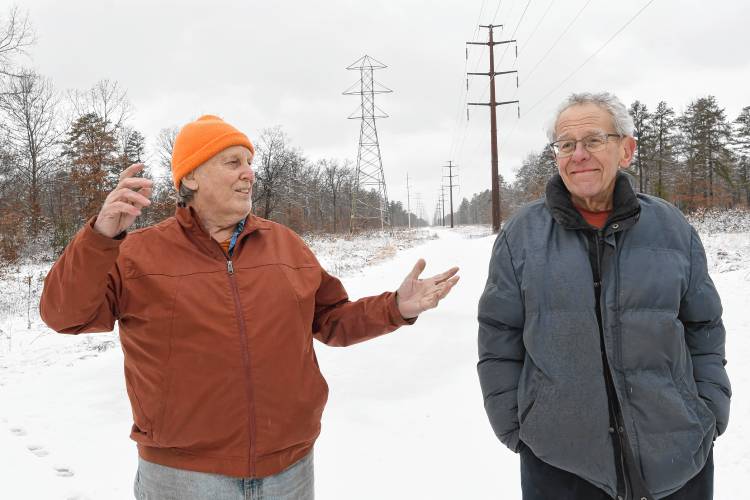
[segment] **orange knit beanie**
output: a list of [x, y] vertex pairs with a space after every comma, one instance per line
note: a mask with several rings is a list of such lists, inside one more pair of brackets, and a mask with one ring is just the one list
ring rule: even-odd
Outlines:
[[216, 116], [212, 115], [205, 115], [182, 127], [175, 139], [172, 154], [172, 172], [175, 188], [179, 189], [180, 180], [187, 174], [192, 171], [218, 153], [226, 148], [237, 145], [245, 146], [254, 154], [254, 147], [246, 135]]

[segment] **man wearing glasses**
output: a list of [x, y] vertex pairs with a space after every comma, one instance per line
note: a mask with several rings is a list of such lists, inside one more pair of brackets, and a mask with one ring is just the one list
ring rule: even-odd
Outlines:
[[634, 193], [628, 176], [618, 171], [629, 166], [634, 154], [633, 122], [624, 105], [611, 93], [571, 95], [561, 106], [548, 132], [559, 173], [548, 182], [545, 198], [524, 207], [505, 224], [494, 245], [487, 283], [479, 303], [479, 376], [489, 420], [499, 440], [521, 456], [521, 481], [524, 500], [562, 500], [635, 499], [706, 500], [713, 496], [713, 442], [727, 427], [731, 390], [725, 368], [725, 336], [720, 299], [707, 271], [705, 254], [698, 235], [675, 207], [656, 197]]

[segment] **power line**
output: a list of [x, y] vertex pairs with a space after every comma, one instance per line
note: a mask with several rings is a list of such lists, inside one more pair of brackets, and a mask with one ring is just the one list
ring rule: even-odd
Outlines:
[[543, 61], [556, 46], [560, 40], [568, 31], [586, 8], [590, 4], [592, 0], [587, 0], [586, 2], [571, 21], [568, 24], [561, 34], [557, 38], [541, 58], [537, 62], [532, 68], [529, 72], [524, 75], [524, 82], [530, 79], [530, 77]]
[[549, 12], [555, 0], [551, 0], [547, 7], [545, 11], [533, 29], [530, 35], [528, 36], [524, 45], [519, 48], [519, 56], [528, 45], [530, 41], [536, 33]]
[[[654, 2], [654, 0], [650, 0], [630, 18], [606, 41], [593, 53], [559, 83], [548, 92], [525, 111], [524, 119], [528, 118], [536, 107], [558, 89], [597, 55], [623, 31], [628, 26], [648, 7]], [[506, 141], [503, 145], [512, 139], [517, 128], [518, 128], [519, 122], [517, 121], [511, 131], [506, 137]]]
[[[514, 39], [517, 31], [524, 18], [530, 4], [532, 0], [528, 0], [520, 17], [519, 20], [510, 36], [511, 39]], [[498, 60], [498, 65], [501, 65], [506, 53], [508, 49], [508, 46], [506, 46], [502, 53], [499, 62]]]
[[[461, 96], [458, 101], [458, 105], [456, 115], [456, 119], [454, 123], [454, 130], [452, 134], [449, 153], [449, 157], [453, 157], [458, 136], [465, 134], [468, 124], [462, 120], [463, 112], [468, 100], [468, 79], [464, 91], [464, 81], [462, 76], [461, 85]], [[479, 25], [487, 0], [483, 0], [481, 5], [476, 28], [472, 31], [471, 39], [475, 40], [480, 30]], [[464, 75], [468, 72], [468, 52], [467, 50], [465, 62]], [[479, 65], [483, 52], [483, 50], [475, 65], [475, 72]], [[462, 132], [458, 131], [462, 128]]]
[[[513, 39], [524, 18], [530, 4], [532, 0], [528, 0], [520, 17], [510, 37], [512, 39]], [[460, 143], [460, 148], [456, 151], [457, 155], [462, 154], [463, 150], [463, 146], [465, 142], [466, 134], [468, 130], [468, 124], [466, 124], [461, 142]], [[500, 58], [498, 65], [500, 65], [508, 49], [508, 46], [506, 46]], [[479, 100], [484, 100], [484, 99], [488, 91], [486, 87], [483, 91]], [[517, 58], [514, 62], [513, 67], [515, 67], [517, 63]], [[467, 101], [468, 99], [468, 88], [467, 90]], [[503, 86], [503, 90], [507, 83], [507, 82]], [[484, 49], [483, 47], [482, 52], [483, 56]], [[468, 122], [468, 115], [467, 120]], [[475, 70], [476, 73], [476, 67]]]
[[502, 0], [499, 0], [498, 3], [497, 7], [493, 15], [492, 22], [491, 24], [495, 25], [495, 21], [497, 17], [497, 16], [502, 4]]
[[[531, 40], [534, 37], [545, 18], [550, 11], [553, 4], [555, 0], [550, 0], [550, 1], [541, 17], [532, 30], [532, 31], [526, 39], [524, 44], [518, 49], [518, 54], [519, 56], [524, 53], [524, 49], [528, 46]], [[508, 81], [504, 81], [501, 91], [505, 92], [508, 85]], [[519, 59], [516, 57], [513, 63], [512, 68], [516, 68]], [[518, 87], [517, 87], [512, 97], [516, 97], [518, 92]]]
[[[516, 33], [526, 13], [531, 2], [531, 0], [528, 0], [524, 9], [520, 17], [518, 22], [517, 22], [512, 34], [510, 36], [511, 39], [514, 39]], [[501, 65], [506, 53], [508, 49], [508, 46], [506, 46], [503, 51], [497, 64]], [[486, 87], [480, 97], [480, 101], [484, 99], [488, 91]], [[513, 67], [515, 67], [517, 62], [514, 61]], [[483, 55], [484, 48], [482, 52]]]
[[652, 4], [655, 0], [650, 0], [639, 10], [603, 44], [567, 76], [557, 85], [529, 108], [527, 112], [531, 112], [534, 108], [548, 97], [565, 83], [597, 55], [613, 40], [637, 18], [646, 8]]
[[486, 0], [483, 0], [480, 9], [479, 15], [477, 19], [476, 26], [471, 37], [473, 40], [478, 35], [479, 31], [480, 30], [479, 25], [481, 22], [481, 17], [483, 13], [486, 4]]

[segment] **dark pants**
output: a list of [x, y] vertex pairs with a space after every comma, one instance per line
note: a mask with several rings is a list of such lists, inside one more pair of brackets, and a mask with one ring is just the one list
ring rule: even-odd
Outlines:
[[[552, 466], [537, 458], [528, 447], [524, 446], [521, 452], [521, 480], [523, 500], [612, 500], [608, 494], [584, 480], [575, 475]], [[713, 478], [714, 472], [712, 450], [703, 469], [679, 490], [662, 500], [713, 500]]]

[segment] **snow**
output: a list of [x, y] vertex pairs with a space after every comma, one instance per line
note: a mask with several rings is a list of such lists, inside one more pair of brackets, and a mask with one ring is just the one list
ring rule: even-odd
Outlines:
[[[309, 240], [320, 261], [341, 277], [352, 298], [395, 289], [419, 257], [427, 259], [427, 276], [459, 264], [461, 281], [437, 309], [423, 314], [415, 325], [350, 348], [332, 348], [315, 343], [319, 361], [331, 391], [323, 422], [323, 432], [315, 448], [316, 496], [322, 500], [395, 498], [466, 499], [520, 498], [519, 459], [497, 441], [486, 419], [476, 373], [476, 305], [484, 284], [493, 238], [485, 226], [450, 229], [421, 229], [389, 237], [383, 234], [365, 237]], [[129, 438], [131, 413], [124, 386], [122, 353], [115, 333], [73, 336], [52, 334], [39, 319], [35, 302], [47, 265], [29, 265], [7, 271], [0, 279], [0, 466], [0, 498], [41, 500], [130, 499], [137, 462], [135, 445]], [[733, 226], [729, 232], [706, 226], [700, 228], [711, 272], [722, 299], [727, 332], [727, 365], [734, 392], [729, 430], [716, 442], [716, 500], [736, 499], [750, 470], [750, 369], [744, 363], [750, 356], [750, 318], [750, 228]], [[27, 276], [31, 276], [32, 292], [29, 297]], [[27, 320], [28, 301], [33, 305]]]

